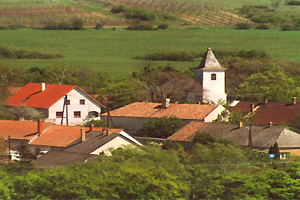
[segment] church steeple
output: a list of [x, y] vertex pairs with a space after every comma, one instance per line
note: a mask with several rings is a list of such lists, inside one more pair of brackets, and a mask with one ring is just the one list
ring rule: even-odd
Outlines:
[[225, 93], [225, 71], [226, 69], [222, 67], [216, 58], [211, 49], [212, 48], [208, 48], [208, 49], [204, 55], [202, 60], [200, 64], [195, 70], [194, 75], [194, 79], [202, 85], [202, 99], [200, 99], [204, 102], [209, 102], [216, 103], [221, 100], [222, 101], [226, 101], [227, 96]]

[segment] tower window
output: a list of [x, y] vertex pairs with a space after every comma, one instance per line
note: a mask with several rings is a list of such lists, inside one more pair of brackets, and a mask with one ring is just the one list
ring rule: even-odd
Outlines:
[[211, 80], [216, 80], [217, 79], [216, 74], [211, 74]]

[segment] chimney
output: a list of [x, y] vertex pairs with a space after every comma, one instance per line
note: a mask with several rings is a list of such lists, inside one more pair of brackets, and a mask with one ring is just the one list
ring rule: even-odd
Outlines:
[[90, 126], [90, 130], [88, 131], [93, 131], [94, 129], [94, 124], [91, 124]]
[[41, 91], [44, 91], [46, 88], [46, 83], [42, 82], [41, 85]]
[[254, 111], [254, 104], [250, 104], [250, 113], [253, 113]]
[[41, 120], [37, 120], [37, 131], [39, 137], [41, 134]]
[[243, 126], [243, 122], [241, 121], [239, 121], [238, 126], [238, 128], [242, 128]]
[[296, 103], [296, 97], [292, 97], [292, 104], [295, 105]]
[[110, 133], [111, 135], [111, 130], [107, 128], [103, 128], [102, 130], [102, 134], [108, 136]]
[[86, 141], [86, 137], [85, 130], [84, 128], [81, 128], [81, 142], [82, 142]]
[[165, 108], [169, 107], [170, 103], [170, 99], [168, 98], [166, 98], [162, 103], [162, 107]]
[[273, 126], [273, 122], [269, 122], [268, 127], [268, 128], [272, 128]]
[[267, 104], [268, 102], [268, 98], [266, 97], [264, 97], [264, 104]]

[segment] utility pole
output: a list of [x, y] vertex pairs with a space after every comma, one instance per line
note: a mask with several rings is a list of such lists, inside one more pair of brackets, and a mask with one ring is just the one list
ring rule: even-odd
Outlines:
[[11, 159], [11, 153], [10, 155], [11, 145], [10, 136], [8, 136], [8, 163], [10, 163]]
[[252, 151], [253, 149], [252, 135], [252, 126], [250, 123], [249, 130], [249, 143], [248, 141], [249, 150]]
[[[63, 119], [66, 118], [66, 125], [68, 125], [68, 106], [67, 99], [68, 101], [67, 96], [68, 95], [65, 95], [64, 100], [63, 108], [62, 111], [63, 109], [62, 114], [61, 125], [63, 125]], [[64, 112], [66, 108], [66, 117], [64, 117]]]

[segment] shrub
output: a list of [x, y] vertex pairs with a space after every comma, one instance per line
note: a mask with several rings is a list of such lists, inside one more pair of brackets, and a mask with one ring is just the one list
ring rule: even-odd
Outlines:
[[159, 29], [167, 29], [168, 28], [168, 24], [161, 24], [156, 27]]
[[75, 19], [72, 24], [72, 29], [75, 30], [83, 30], [84, 28], [84, 26], [82, 25], [84, 25], [82, 20], [80, 19]]
[[252, 28], [252, 25], [248, 23], [237, 23], [235, 28], [239, 30], [248, 30]]
[[269, 25], [264, 24], [260, 24], [255, 27], [257, 29], [265, 30], [270, 28]]
[[8, 30], [10, 29], [6, 26], [0, 25], [0, 30]]
[[283, 31], [292, 31], [293, 30], [293, 26], [288, 24], [284, 24], [280, 26], [280, 29]]
[[96, 30], [103, 29], [103, 25], [99, 23], [96, 23], [95, 28]]
[[300, 2], [298, 1], [289, 1], [284, 4], [288, 5], [300, 5]]
[[194, 58], [200, 57], [200, 55], [195, 53], [196, 52], [188, 52], [182, 51], [180, 52], [173, 52], [161, 53], [157, 53], [149, 54], [145, 56], [136, 57], [136, 59], [152, 60], [157, 61], [193, 61]]
[[28, 28], [26, 26], [20, 25], [12, 25], [7, 27], [11, 30], [15, 30], [23, 28]]
[[126, 10], [125, 6], [123, 5], [115, 5], [117, 6], [113, 6], [111, 10], [110, 11], [110, 12], [117, 13], [125, 12]]
[[135, 18], [146, 21], [153, 20], [157, 19], [157, 14], [152, 11], [143, 9], [144, 8], [133, 7], [135, 8], [126, 9], [126, 13], [125, 15], [127, 19], [137, 19]]
[[135, 25], [130, 26], [126, 29], [129, 30], [158, 30], [155, 28], [153, 28], [153, 26], [149, 24], [137, 24]]
[[64, 23], [59, 23], [58, 26], [58, 30], [70, 30], [72, 26], [70, 24], [63, 22]]
[[155, 137], [162, 138], [166, 138], [170, 136], [177, 131], [184, 125], [183, 120], [177, 117], [173, 116], [169, 117], [164, 117], [157, 119], [152, 119], [144, 122], [141, 128], [138, 130], [138, 134], [142, 136]]

